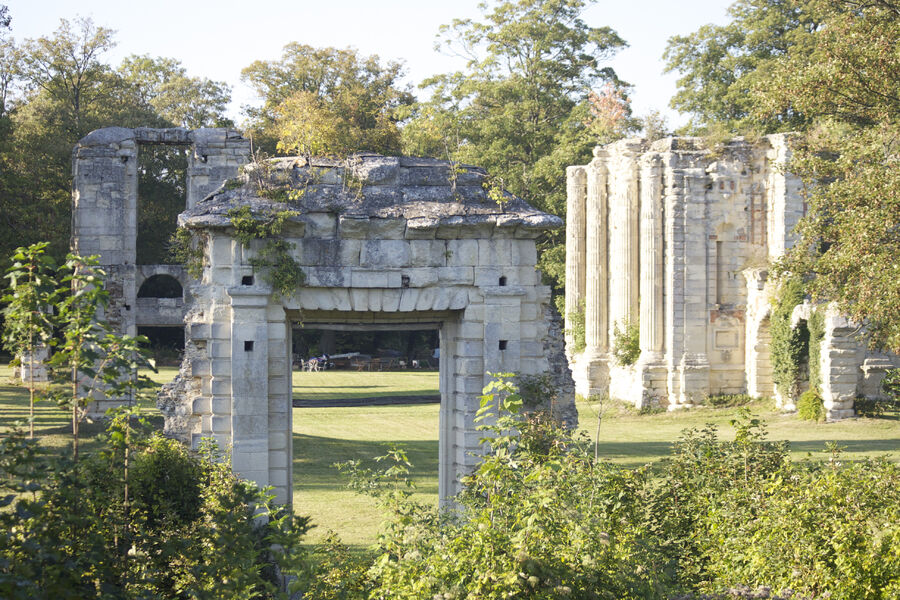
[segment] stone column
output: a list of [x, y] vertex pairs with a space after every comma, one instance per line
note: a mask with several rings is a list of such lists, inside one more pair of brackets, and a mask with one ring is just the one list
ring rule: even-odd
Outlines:
[[609, 317], [608, 327], [611, 340], [616, 325], [623, 332], [627, 323], [634, 323], [638, 318], [639, 278], [639, 224], [638, 169], [637, 158], [640, 145], [629, 139], [614, 144], [615, 157], [609, 160]]
[[799, 220], [805, 213], [805, 201], [802, 194], [802, 183], [798, 177], [784, 170], [785, 165], [789, 162], [792, 156], [792, 151], [790, 146], [791, 134], [773, 134], [766, 137], [772, 148], [766, 153], [767, 165], [766, 191], [767, 197], [767, 237], [768, 255], [771, 261], [781, 257], [785, 251], [793, 246], [797, 239], [793, 229]]
[[664, 283], [662, 201], [662, 164], [659, 154], [648, 154], [641, 159], [640, 170], [640, 343], [641, 353], [638, 365], [641, 384], [640, 398], [634, 398], [639, 408], [658, 401], [666, 396], [665, 370], [663, 363], [664, 321], [663, 287]]
[[859, 392], [859, 384], [862, 373], [861, 366], [865, 357], [864, 345], [860, 343], [860, 328], [858, 324], [850, 321], [839, 313], [834, 304], [828, 304], [825, 315], [825, 335], [821, 342], [820, 363], [821, 391], [827, 420], [832, 421], [855, 416], [854, 401]]
[[607, 390], [608, 382], [607, 354], [608, 348], [608, 307], [607, 303], [608, 275], [607, 248], [608, 232], [606, 151], [597, 147], [594, 151], [594, 160], [588, 165], [587, 174], [586, 219], [586, 271], [585, 294], [585, 332], [586, 344], [584, 377], [576, 381], [577, 391], [584, 396], [602, 394]]
[[582, 309], [585, 295], [585, 280], [586, 258], [585, 206], [587, 187], [587, 169], [583, 166], [569, 166], [567, 170], [566, 255], [566, 270], [565, 322], [567, 355], [571, 358], [573, 351], [574, 337], [571, 332], [573, 325], [569, 316]]
[[658, 362], [663, 346], [663, 234], [661, 196], [662, 191], [661, 170], [661, 162], [658, 155], [649, 155], [641, 163], [640, 235], [640, 343], [642, 357], [649, 359], [651, 355]]

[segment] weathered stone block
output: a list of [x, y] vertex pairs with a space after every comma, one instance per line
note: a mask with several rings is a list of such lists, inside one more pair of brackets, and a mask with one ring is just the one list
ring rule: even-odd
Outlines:
[[410, 266], [411, 258], [409, 244], [403, 240], [367, 240], [362, 243], [360, 258], [360, 266], [370, 268], [397, 268]]

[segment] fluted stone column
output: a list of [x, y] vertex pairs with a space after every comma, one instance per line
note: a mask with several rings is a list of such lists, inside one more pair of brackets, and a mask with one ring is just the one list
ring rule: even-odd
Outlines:
[[640, 344], [642, 357], [658, 359], [663, 346], [663, 232], [661, 199], [662, 187], [661, 174], [662, 166], [658, 155], [649, 155], [641, 163], [640, 235]]
[[607, 258], [608, 220], [607, 193], [607, 152], [601, 148], [595, 148], [594, 159], [587, 167], [586, 230], [585, 332], [586, 344], [585, 360], [586, 382], [580, 381], [576, 382], [578, 393], [586, 396], [605, 393], [608, 383], [607, 355], [608, 349], [607, 330], [608, 326], [607, 299], [608, 264]]
[[565, 322], [567, 355], [571, 358], [573, 354], [574, 339], [570, 315], [582, 309], [585, 295], [586, 252], [585, 209], [587, 186], [587, 168], [583, 166], [569, 166], [567, 170], [566, 259], [566, 273]]
[[659, 154], [648, 154], [640, 162], [640, 343], [641, 353], [637, 368], [640, 373], [641, 389], [634, 402], [640, 407], [660, 401], [666, 394], [666, 381], [663, 360], [664, 328], [664, 296], [662, 197], [662, 163]]
[[610, 274], [609, 293], [609, 318], [608, 327], [610, 339], [616, 326], [623, 331], [627, 323], [633, 323], [638, 319], [639, 277], [639, 241], [638, 154], [641, 144], [628, 139], [613, 145], [616, 153], [609, 161], [609, 270]]

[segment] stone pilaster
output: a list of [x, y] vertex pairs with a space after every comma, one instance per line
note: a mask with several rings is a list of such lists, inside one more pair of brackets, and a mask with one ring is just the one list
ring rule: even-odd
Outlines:
[[232, 466], [236, 473], [255, 482], [262, 487], [269, 485], [269, 421], [268, 330], [267, 308], [270, 292], [261, 288], [246, 286], [239, 286], [227, 289], [231, 300], [230, 336], [231, 350], [231, 401], [230, 422]]
[[583, 308], [585, 293], [586, 252], [585, 209], [587, 186], [587, 172], [585, 166], [569, 166], [567, 170], [566, 257], [566, 270], [565, 323], [567, 355], [571, 358], [574, 353], [572, 349], [574, 341], [570, 316]]
[[609, 273], [607, 251], [608, 236], [607, 153], [598, 147], [594, 152], [595, 159], [588, 165], [587, 173], [586, 221], [587, 225], [586, 238], [585, 328], [586, 351], [579, 365], [580, 377], [576, 379], [577, 393], [586, 396], [605, 393], [608, 386], [608, 279]]
[[767, 205], [767, 220], [766, 224], [768, 255], [771, 260], [778, 260], [796, 241], [796, 235], [793, 230], [799, 220], [805, 213], [805, 202], [801, 193], [802, 183], [798, 177], [786, 171], [784, 167], [792, 157], [792, 151], [790, 146], [791, 134], [775, 134], [766, 137], [771, 146], [767, 153], [767, 178], [766, 183]]
[[827, 420], [838, 420], [855, 415], [854, 404], [862, 373], [861, 366], [865, 357], [865, 348], [860, 342], [860, 327], [839, 314], [833, 305], [829, 305], [825, 314], [825, 333], [821, 344], [820, 361], [821, 391]]

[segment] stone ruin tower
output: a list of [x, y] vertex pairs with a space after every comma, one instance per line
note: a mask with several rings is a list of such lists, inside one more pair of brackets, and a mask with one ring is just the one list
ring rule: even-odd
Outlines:
[[[231, 129], [200, 129], [191, 131], [181, 128], [156, 129], [111, 127], [94, 131], [78, 142], [73, 151], [72, 251], [82, 255], [97, 255], [101, 265], [108, 275], [107, 286], [110, 293], [110, 305], [106, 316], [120, 332], [135, 336], [138, 327], [147, 326], [183, 327], [189, 280], [184, 268], [176, 265], [136, 265], [136, 255], [138, 216], [138, 153], [143, 145], [168, 145], [188, 148], [185, 208], [189, 209], [226, 180], [237, 175], [238, 169], [250, 159], [250, 142]], [[142, 284], [154, 278], [166, 278], [184, 292], [180, 298], [139, 297]], [[102, 415], [113, 402], [101, 400], [90, 405], [91, 412]]]
[[[789, 135], [768, 135], [756, 144], [736, 139], [714, 154], [697, 138], [668, 138], [649, 144], [643, 139], [628, 139], [595, 149], [591, 163], [567, 168], [566, 297], [568, 347], [578, 394], [607, 394], [641, 407], [656, 403], [675, 409], [703, 403], [708, 395], [745, 393], [755, 396], [776, 396], [769, 353], [769, 323], [773, 283], [768, 281], [767, 265], [795, 243], [793, 229], [805, 211], [800, 180], [783, 169], [791, 154]], [[859, 394], [877, 396], [885, 370], [898, 363], [897, 358], [867, 351], [857, 326], [828, 309], [821, 351], [822, 394], [829, 420], [853, 416], [853, 401]], [[624, 328], [625, 323], [639, 324], [640, 356], [635, 365], [619, 366], [611, 354], [615, 327]], [[584, 310], [584, 348], [576, 348], [572, 316]], [[801, 305], [795, 312], [795, 323], [808, 318], [810, 307]], [[776, 398], [784, 408], [793, 408], [793, 398]]]
[[[139, 325], [185, 324], [185, 355], [179, 375], [159, 398], [167, 433], [195, 446], [206, 436], [230, 450], [235, 471], [261, 485], [273, 487], [278, 503], [292, 503], [291, 328], [304, 325], [349, 330], [434, 329], [440, 334], [439, 492], [443, 499], [459, 491], [458, 475], [474, 467], [482, 435], [474, 421], [483, 387], [500, 371], [547, 377], [557, 393], [547, 406], [563, 421], [575, 424], [574, 386], [565, 357], [560, 324], [549, 308], [549, 292], [536, 269], [536, 237], [563, 224], [509, 194], [501, 205], [486, 196], [484, 170], [431, 159], [356, 155], [347, 160], [276, 159], [238, 171], [249, 159], [249, 143], [232, 130], [135, 129], [111, 128], [92, 132], [74, 150], [73, 249], [83, 254], [99, 254], [107, 272], [112, 301], [108, 316], [121, 331], [133, 334]], [[179, 217], [179, 225], [191, 231], [202, 255], [202, 276], [191, 281], [180, 267], [135, 264], [137, 188], [137, 152], [143, 143], [189, 146], [186, 210]], [[244, 207], [263, 220], [274, 211], [293, 210], [280, 238], [305, 276], [303, 285], [287, 293], [274, 291], [265, 269], [252, 266], [262, 247], [262, 239], [245, 246], [236, 237], [229, 211]], [[185, 287], [184, 300], [138, 298], [143, 281], [159, 273], [174, 277]]]

